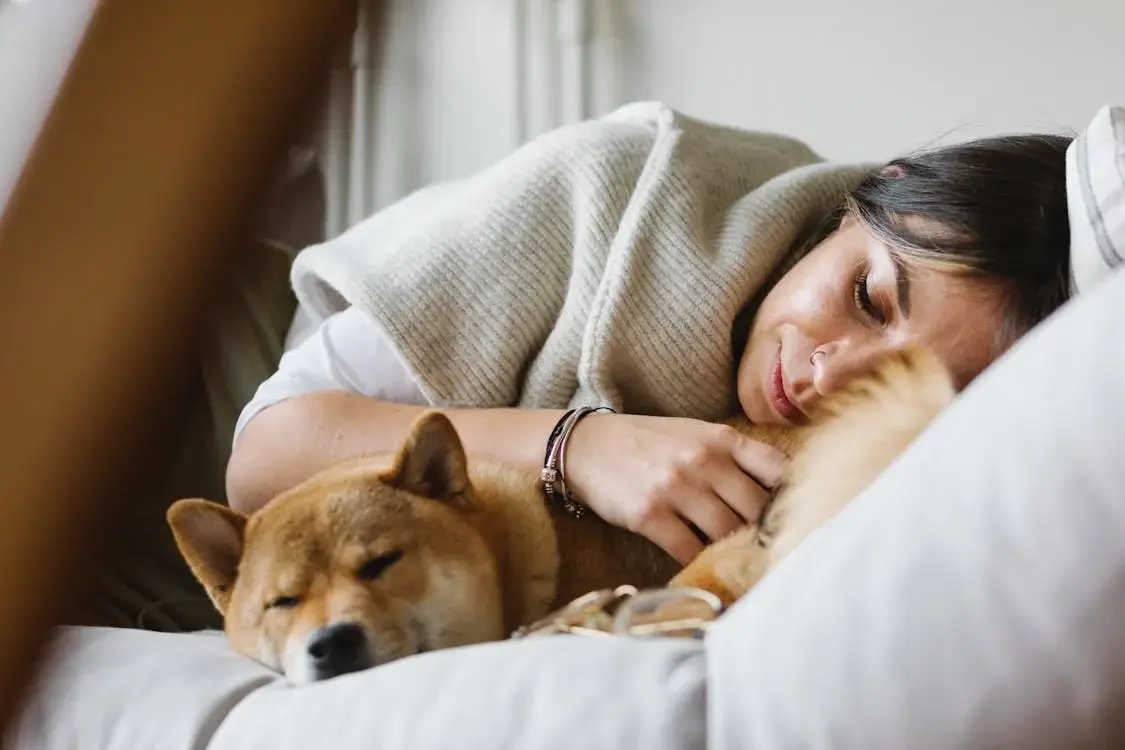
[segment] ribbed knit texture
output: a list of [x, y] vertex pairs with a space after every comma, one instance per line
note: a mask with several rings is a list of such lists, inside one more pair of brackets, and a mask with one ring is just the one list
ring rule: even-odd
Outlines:
[[735, 402], [730, 334], [735, 315], [788, 256], [799, 234], [838, 202], [871, 165], [830, 165], [793, 137], [721, 127], [692, 119], [658, 103], [631, 104], [601, 119], [559, 129], [534, 140], [495, 165], [471, 177], [422, 189], [329, 241], [300, 252], [291, 274], [295, 293], [314, 315], [326, 316], [350, 304], [363, 307], [381, 324], [430, 401], [439, 406], [564, 408], [583, 404], [612, 406], [626, 412], [714, 419], [728, 415]]

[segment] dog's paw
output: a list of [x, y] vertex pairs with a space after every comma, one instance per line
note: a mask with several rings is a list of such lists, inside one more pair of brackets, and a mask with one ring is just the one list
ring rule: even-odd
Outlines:
[[[701, 564], [691, 564], [669, 582], [668, 588], [697, 588], [714, 594], [721, 602], [724, 607], [730, 607], [744, 592], [738, 591], [723, 578], [713, 566], [705, 562]], [[661, 607], [668, 607], [669, 611], [660, 611], [661, 616], [673, 614], [678, 602], [671, 602]]]
[[755, 525], [746, 527], [707, 547], [668, 583], [670, 588], [688, 587], [701, 589], [716, 595], [725, 607], [732, 604], [752, 587], [765, 573], [768, 562], [768, 552], [760, 543], [760, 529]]

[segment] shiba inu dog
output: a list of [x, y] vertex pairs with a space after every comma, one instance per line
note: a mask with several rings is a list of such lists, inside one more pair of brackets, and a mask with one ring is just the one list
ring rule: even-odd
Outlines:
[[451, 422], [437, 410], [421, 415], [396, 454], [361, 457], [333, 466], [279, 496], [250, 518], [202, 498], [176, 501], [167, 514], [178, 547], [223, 618], [233, 649], [285, 674], [295, 684], [326, 679], [426, 651], [501, 639], [583, 593], [627, 583], [642, 588], [666, 585], [697, 586], [714, 592], [726, 603], [733, 602], [814, 529], [829, 519], [865, 486], [954, 398], [954, 386], [941, 364], [926, 350], [912, 349], [888, 356], [874, 371], [823, 402], [811, 426], [799, 428], [764, 427], [733, 419], [730, 425], [793, 456], [785, 482], [760, 522], [710, 546], [684, 569], [650, 541], [587, 514], [578, 519], [544, 501], [537, 473], [467, 456]]

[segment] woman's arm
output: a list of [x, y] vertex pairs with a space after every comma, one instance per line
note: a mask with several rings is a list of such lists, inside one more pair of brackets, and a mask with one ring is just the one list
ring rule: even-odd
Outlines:
[[[414, 420], [428, 407], [411, 404], [400, 404], [345, 391], [321, 391], [293, 397], [263, 409], [245, 425], [227, 469], [228, 498], [232, 508], [251, 513], [266, 504], [271, 498], [338, 461], [367, 453], [397, 451]], [[548, 410], [499, 409], [443, 409], [459, 432], [467, 452], [512, 462], [534, 471], [542, 465], [547, 438], [563, 412]]]
[[[350, 308], [330, 318], [283, 357], [277, 372], [263, 383], [239, 419], [227, 473], [228, 501], [237, 511], [254, 512], [279, 494], [338, 461], [364, 454], [397, 451], [414, 421], [429, 405], [375, 323], [360, 310]], [[762, 488], [777, 482], [783, 457], [765, 445], [748, 440], [730, 428], [689, 419], [597, 414], [586, 417], [574, 430], [567, 448], [566, 480], [573, 493], [607, 521], [642, 534], [685, 563], [703, 547], [688, 522], [715, 540], [759, 516], [767, 495]], [[443, 409], [456, 427], [468, 453], [509, 462], [535, 472], [541, 467], [549, 434], [563, 414], [560, 410], [496, 409]]]
[[[411, 424], [430, 404], [377, 323], [360, 308], [350, 307], [322, 321], [297, 340], [283, 356], [276, 372], [261, 384], [240, 415], [234, 432], [232, 456], [227, 471], [229, 503], [235, 508], [249, 513], [263, 506], [272, 497], [338, 461], [367, 453], [397, 451]], [[535, 467], [542, 459], [533, 446], [542, 446], [562, 412], [490, 411], [485, 418], [479, 410], [445, 411], [453, 419], [469, 451]], [[515, 429], [514, 439], [503, 431]], [[505, 446], [519, 446], [517, 451], [505, 450]], [[294, 320], [301, 321], [301, 309]]]
[[[228, 501], [237, 510], [253, 513], [273, 497], [336, 462], [362, 454], [397, 451], [414, 420], [430, 405], [380, 328], [362, 309], [350, 307], [327, 318], [299, 340], [283, 357], [276, 372], [263, 383], [241, 413], [234, 433], [234, 449], [227, 469]], [[452, 419], [469, 453], [489, 456], [535, 469], [541, 465], [547, 437], [563, 412], [559, 411], [442, 409]]]
[[[685, 564], [703, 549], [704, 543], [690, 528], [688, 521], [714, 541], [759, 518], [767, 497], [763, 486], [773, 486], [780, 478], [783, 456], [764, 444], [748, 440], [731, 428], [687, 419], [598, 414], [587, 417], [574, 429], [568, 449], [566, 480], [574, 493], [604, 520], [645, 536]], [[397, 450], [415, 418], [428, 407], [398, 404], [352, 393], [333, 391], [297, 396], [262, 410], [246, 427], [228, 466], [228, 496], [232, 508], [250, 513], [264, 506], [271, 498], [337, 461], [367, 453]], [[503, 409], [445, 409], [470, 454], [487, 455], [537, 471], [541, 467], [546, 440], [563, 412], [550, 410]]]

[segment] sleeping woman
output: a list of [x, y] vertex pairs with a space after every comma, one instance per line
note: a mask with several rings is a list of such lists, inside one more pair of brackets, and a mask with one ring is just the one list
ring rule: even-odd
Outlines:
[[[800, 424], [814, 402], [887, 351], [917, 341], [935, 350], [963, 386], [1067, 299], [1069, 238], [1065, 176], [1066, 137], [1038, 134], [993, 137], [908, 155], [885, 164], [833, 165], [791, 137], [706, 124], [658, 104], [640, 104], [542, 136], [477, 175], [418, 191], [327, 242], [300, 253], [292, 277], [300, 306], [287, 353], [241, 414], [227, 476], [230, 505], [246, 513], [334, 462], [363, 453], [395, 450], [420, 412], [435, 405], [448, 412], [468, 450], [540, 470], [550, 434], [571, 413], [562, 481], [571, 495], [602, 518], [645, 536], [685, 564], [705, 545], [693, 528], [713, 540], [758, 517], [785, 457], [712, 422], [740, 411], [757, 423]], [[577, 407], [609, 407], [572, 420]]]

